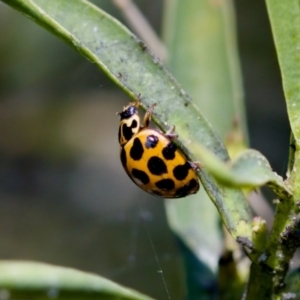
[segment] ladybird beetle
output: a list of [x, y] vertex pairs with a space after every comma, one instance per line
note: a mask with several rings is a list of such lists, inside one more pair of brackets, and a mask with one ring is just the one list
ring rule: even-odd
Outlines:
[[120, 117], [120, 121], [118, 137], [120, 145], [120, 156], [122, 164], [126, 172], [133, 182], [145, 191], [153, 195], [165, 198], [180, 198], [197, 192], [200, 186], [198, 178], [195, 171], [199, 166], [195, 163], [190, 163], [171, 140], [178, 137], [174, 133], [175, 127], [173, 126], [165, 134], [157, 130], [148, 128], [151, 118], [152, 113], [156, 104], [153, 104], [146, 112], [142, 126], [138, 112], [138, 108], [140, 104], [140, 99], [136, 102], [132, 102], [121, 111], [117, 113]]

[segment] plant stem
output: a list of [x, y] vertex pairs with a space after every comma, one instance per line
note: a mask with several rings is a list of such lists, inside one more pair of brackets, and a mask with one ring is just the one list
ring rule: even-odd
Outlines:
[[300, 216], [293, 200], [293, 197], [288, 199], [285, 199], [278, 203], [272, 230], [265, 249], [258, 257], [257, 261], [252, 262], [250, 275], [247, 292], [246, 300], [255, 299], [270, 299], [272, 294], [275, 298], [280, 295], [281, 291], [284, 286], [284, 280], [289, 267], [289, 263], [300, 243], [300, 238], [298, 234], [300, 221]]

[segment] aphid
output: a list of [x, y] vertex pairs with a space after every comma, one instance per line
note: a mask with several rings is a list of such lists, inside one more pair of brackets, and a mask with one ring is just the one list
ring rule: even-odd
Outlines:
[[198, 178], [195, 171], [199, 166], [195, 163], [189, 162], [186, 158], [172, 141], [178, 136], [174, 133], [175, 128], [173, 125], [165, 134], [157, 130], [148, 128], [151, 118], [152, 113], [156, 105], [155, 103], [149, 108], [144, 117], [142, 126], [138, 112], [140, 101], [131, 103], [125, 107], [122, 112], [117, 113], [120, 117], [120, 121], [118, 138], [121, 147], [120, 154], [122, 164], [126, 172], [133, 182], [145, 191], [153, 195], [165, 198], [180, 198], [197, 192], [200, 186]]

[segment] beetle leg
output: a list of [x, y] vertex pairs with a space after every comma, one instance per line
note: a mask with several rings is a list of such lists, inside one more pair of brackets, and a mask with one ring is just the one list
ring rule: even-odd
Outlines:
[[203, 163], [202, 165], [201, 163], [196, 161], [197, 162], [192, 162], [188, 161], [188, 162], [192, 168], [192, 169], [196, 171], [197, 170], [198, 170], [203, 167]]
[[175, 132], [174, 134], [175, 128], [175, 127], [173, 124], [170, 128], [164, 135], [165, 136], [170, 139], [172, 139], [170, 140], [178, 138], [178, 136]]
[[147, 111], [144, 117], [143, 124], [143, 128], [147, 128], [149, 125], [151, 118], [151, 116], [156, 105], [156, 103], [154, 103]]

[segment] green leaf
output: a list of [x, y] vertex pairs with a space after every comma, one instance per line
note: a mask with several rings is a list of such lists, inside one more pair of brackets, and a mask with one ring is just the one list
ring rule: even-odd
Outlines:
[[3, 299], [63, 299], [107, 299], [142, 300], [149, 300], [153, 299], [130, 289], [121, 286], [111, 281], [96, 275], [79, 271], [74, 269], [61, 267], [40, 263], [21, 261], [0, 261], [0, 298]]
[[294, 195], [295, 202], [300, 196], [300, 152], [299, 154], [300, 139], [300, 57], [299, 53], [300, 49], [300, 8], [298, 0], [292, 0], [288, 2], [288, 6], [285, 1], [275, 0], [266, 0], [268, 12], [270, 20], [279, 63], [281, 72], [283, 86], [289, 119], [292, 132], [291, 136], [290, 147], [288, 171], [288, 180]]
[[243, 98], [242, 76], [239, 64], [239, 60], [236, 37], [236, 32], [234, 6], [233, 1], [229, 0], [222, 1], [215, 5], [209, 0], [198, 1], [190, 0], [181, 1], [175, 0], [168, 0], [166, 4], [164, 26], [164, 37], [169, 50], [168, 61], [168, 65], [172, 73], [192, 97], [213, 127], [224, 140], [232, 128], [234, 120], [239, 119], [238, 125], [242, 128], [244, 136], [247, 137], [245, 110]]
[[270, 20], [277, 53], [282, 76], [283, 87], [285, 95], [290, 123], [294, 135], [297, 143], [299, 146], [300, 132], [300, 80], [299, 82], [300, 74], [300, 57], [299, 53], [300, 49], [300, 8], [298, 0], [292, 0], [288, 1], [288, 6], [285, 1], [277, 0], [266, 0]]
[[234, 188], [250, 188], [254, 189], [262, 186], [268, 184], [281, 199], [292, 196], [292, 193], [283, 181], [282, 177], [272, 171], [272, 169], [266, 158], [258, 151], [251, 149], [246, 150], [238, 155], [233, 162], [225, 163], [219, 159], [212, 153], [199, 145], [197, 153], [203, 163], [205, 168], [214, 176], [217, 181], [226, 186]]
[[[108, 76], [126, 92], [134, 97], [140, 93], [144, 107], [148, 107], [155, 102], [159, 103], [154, 114], [154, 119], [161, 129], [166, 130], [170, 125], [175, 124], [176, 130], [180, 137], [179, 142], [188, 146], [190, 151], [190, 157], [195, 160], [194, 150], [197, 144], [202, 144], [223, 160], [228, 160], [228, 155], [222, 142], [202, 115], [197, 107], [181, 87], [160, 63], [158, 59], [150, 55], [145, 45], [141, 42], [122, 25], [116, 20], [92, 4], [87, 1], [81, 0], [66, 1], [62, 0], [4, 0], [4, 2], [16, 8], [61, 38], [104, 71]], [[218, 210], [222, 214], [225, 224], [234, 237], [241, 236], [251, 239], [251, 214], [247, 203], [241, 192], [224, 189], [216, 185], [203, 170], [201, 177], [205, 188], [218, 206]]]

